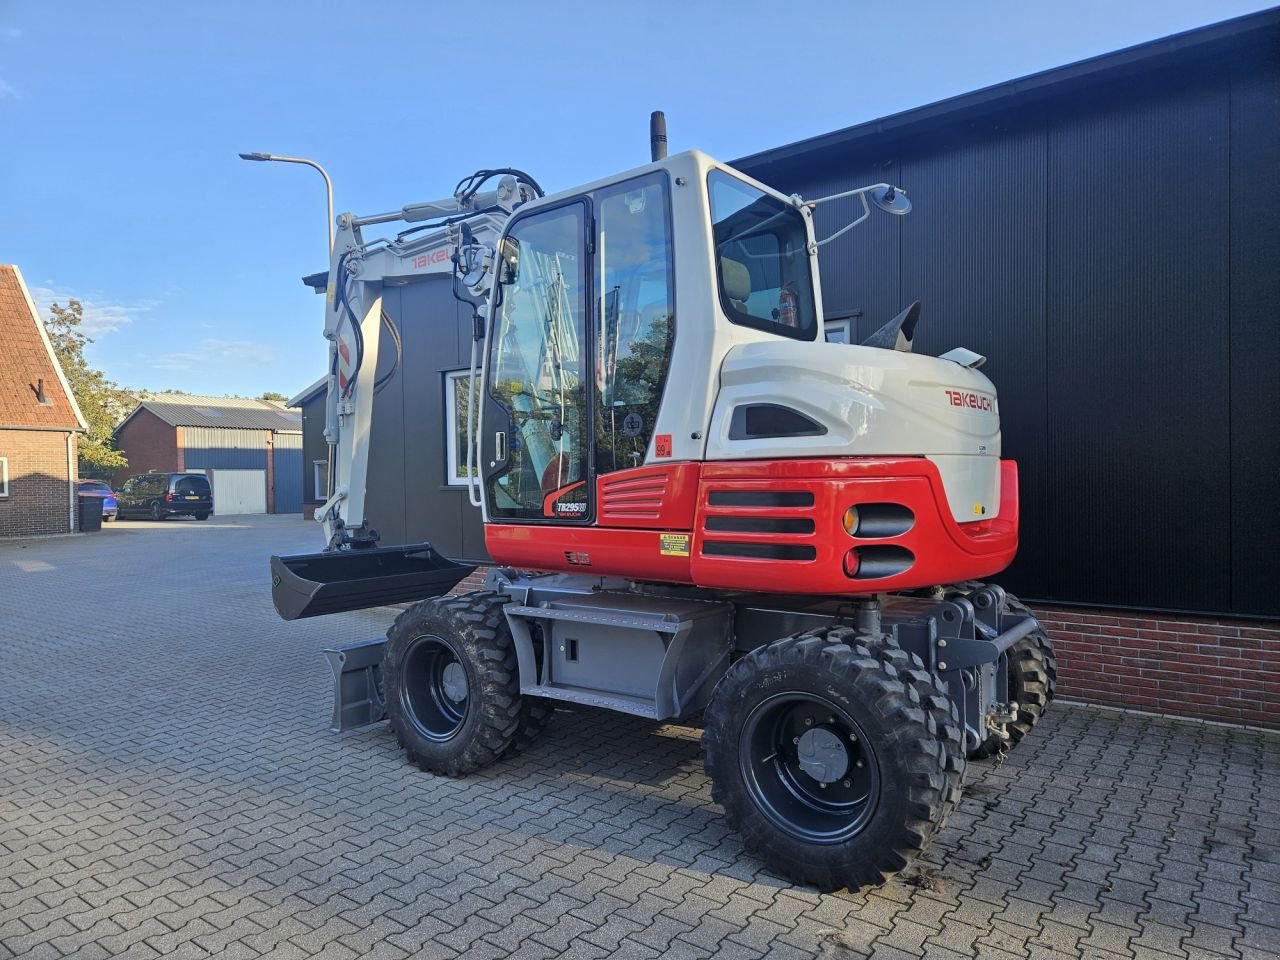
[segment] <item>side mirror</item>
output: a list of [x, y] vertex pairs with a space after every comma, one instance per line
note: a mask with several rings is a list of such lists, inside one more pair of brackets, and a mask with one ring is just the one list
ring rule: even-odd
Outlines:
[[503, 285], [512, 285], [517, 281], [519, 272], [519, 242], [510, 236], [502, 238], [499, 249], [500, 258], [499, 273], [499, 283]]
[[869, 200], [880, 209], [888, 213], [896, 215], [905, 215], [911, 211], [912, 205], [904, 193], [892, 186], [888, 185], [876, 188], [869, 192]]

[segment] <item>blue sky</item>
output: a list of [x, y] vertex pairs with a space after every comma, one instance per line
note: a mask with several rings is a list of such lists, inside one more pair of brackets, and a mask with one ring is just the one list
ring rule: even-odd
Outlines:
[[895, 4], [672, 0], [608, 3], [363, 4], [347, 2], [120, 2], [0, 0], [0, 262], [19, 264], [39, 303], [81, 298], [94, 336], [89, 358], [124, 386], [218, 394], [298, 391], [324, 372], [321, 301], [298, 278], [326, 267], [323, 183], [304, 166], [241, 162], [238, 151], [261, 151], [314, 158], [334, 177], [336, 209], [368, 214], [446, 195], [461, 177], [483, 166], [517, 166], [553, 191], [646, 162], [649, 111], [666, 110], [673, 152], [694, 146], [727, 160], [1023, 75], [1271, 6], [1246, 0], [1075, 0], [1071, 2], [904, 0]]

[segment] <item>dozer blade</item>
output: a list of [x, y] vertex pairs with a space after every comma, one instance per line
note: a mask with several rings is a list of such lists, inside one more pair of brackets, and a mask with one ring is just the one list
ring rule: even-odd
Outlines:
[[474, 570], [474, 566], [456, 563], [442, 556], [428, 543], [410, 545], [271, 557], [272, 597], [278, 614], [285, 620], [290, 620], [428, 598], [443, 595]]

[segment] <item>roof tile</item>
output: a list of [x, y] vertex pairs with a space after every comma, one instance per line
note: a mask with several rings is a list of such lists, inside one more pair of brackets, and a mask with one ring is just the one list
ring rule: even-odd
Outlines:
[[[15, 266], [0, 264], [0, 427], [43, 427], [53, 430], [77, 429], [81, 426], [74, 403], [63, 388], [59, 369], [41, 334], [40, 320], [33, 310], [19, 272]], [[37, 398], [37, 387], [42, 379], [48, 405], [42, 405]]]

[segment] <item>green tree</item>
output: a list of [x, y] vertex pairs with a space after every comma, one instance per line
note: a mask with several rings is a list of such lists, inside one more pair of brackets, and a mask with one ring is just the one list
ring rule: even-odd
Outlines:
[[114, 446], [113, 427], [132, 407], [129, 394], [88, 363], [84, 355], [85, 346], [94, 341], [82, 331], [83, 309], [79, 300], [69, 299], [66, 308], [55, 302], [50, 308], [50, 316], [44, 323], [53, 349], [87, 425], [87, 432], [78, 442], [80, 468], [82, 473], [109, 472], [128, 466], [128, 461]]
[[266, 401], [273, 401], [282, 403], [287, 402], [288, 398], [285, 394], [273, 391], [266, 391], [258, 399]]

